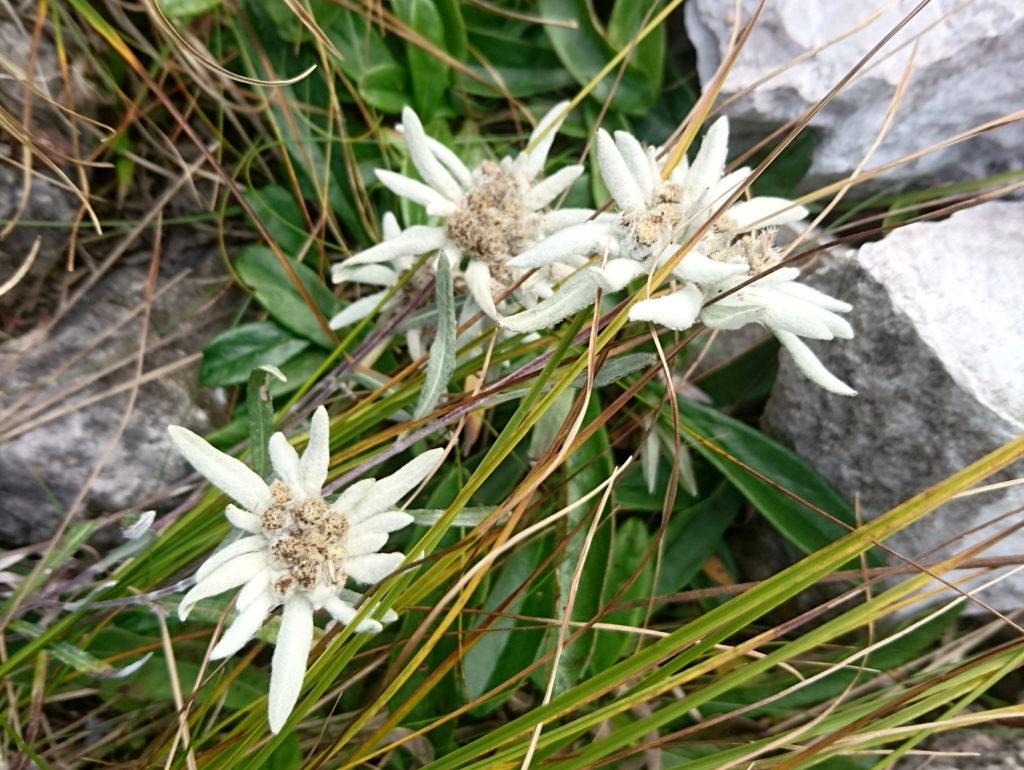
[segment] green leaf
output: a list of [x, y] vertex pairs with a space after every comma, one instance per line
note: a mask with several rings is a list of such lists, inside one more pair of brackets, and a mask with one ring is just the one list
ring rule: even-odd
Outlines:
[[396, 63], [384, 63], [368, 68], [358, 82], [358, 88], [361, 96], [370, 106], [388, 113], [399, 113], [408, 101], [408, 89], [405, 70]]
[[[414, 42], [410, 41], [405, 44], [411, 82], [414, 107], [425, 123], [437, 112], [447, 90], [450, 77], [450, 68], [435, 55]], [[447, 50], [445, 23], [433, 0], [394, 0], [393, 5], [396, 15], [408, 24], [418, 34], [442, 50]]]
[[[777, 484], [851, 526], [854, 521], [853, 511], [848, 502], [805, 460], [747, 425], [708, 407], [679, 398], [680, 423], [712, 444]], [[847, 531], [750, 472], [700, 441], [694, 441], [694, 448], [722, 473], [782, 534], [804, 552], [809, 553], [835, 541]]]
[[[612, 10], [607, 29], [608, 40], [614, 49], [621, 49], [627, 46], [663, 4], [662, 0], [616, 0]], [[666, 34], [666, 24], [661, 24], [638, 43], [630, 59], [630, 64], [636, 67], [642, 75], [647, 77], [650, 89], [655, 93], [659, 92], [662, 86], [665, 64]]]
[[171, 19], [183, 19], [198, 15], [209, 11], [221, 5], [222, 0], [159, 0], [159, 4], [160, 8], [167, 17]]
[[447, 51], [456, 59], [463, 59], [467, 56], [468, 48], [468, 40], [466, 27], [458, 0], [434, 0], [434, 3], [441, 18], [445, 35]]
[[779, 345], [774, 337], [769, 337], [721, 364], [717, 364], [709, 371], [696, 379], [695, 384], [713, 399], [714, 404], [723, 407], [743, 403], [762, 401], [769, 396], [778, 368], [778, 355]]
[[[601, 34], [592, 16], [588, 0], [538, 0], [538, 9], [544, 17], [575, 22], [575, 28], [561, 25], [545, 25], [545, 31], [565, 68], [573, 75], [579, 85], [587, 86], [617, 52]], [[617, 68], [613, 68], [591, 92], [591, 96], [603, 104], [611, 94], [611, 106], [627, 114], [642, 115], [651, 107], [657, 97], [658, 89], [651, 85], [660, 82], [661, 72], [644, 74], [636, 64], [627, 64], [620, 80], [616, 85]]]
[[274, 750], [263, 766], [263, 770], [290, 770], [302, 766], [302, 753], [297, 734], [292, 733], [284, 737], [282, 741]]
[[[608, 432], [602, 427], [565, 460], [567, 504], [577, 501], [606, 481], [611, 475], [614, 466]], [[598, 614], [609, 573], [611, 553], [611, 527], [606, 524], [597, 529], [586, 555], [574, 601], [571, 620], [586, 622]], [[577, 563], [582, 553], [599, 498], [595, 498], [588, 503], [577, 507], [567, 515], [566, 524], [570, 529], [574, 528], [556, 570], [558, 601], [555, 618], [563, 617]], [[563, 651], [555, 681], [555, 694], [566, 690], [578, 681], [589, 666], [597, 638], [596, 632], [590, 631], [568, 646]], [[595, 393], [590, 398], [585, 417], [585, 424], [592, 422], [601, 413], [600, 403]], [[601, 513], [608, 516], [607, 505]]]
[[431, 412], [445, 393], [455, 367], [456, 333], [456, 318], [453, 283], [450, 266], [447, 259], [443, 257], [437, 261], [435, 282], [436, 302], [438, 309], [438, 324], [434, 339], [431, 345], [423, 386], [413, 416], [418, 419]]
[[[450, 527], [471, 527], [475, 526], [492, 514], [495, 510], [493, 506], [466, 506], [458, 513], [451, 522]], [[414, 518], [416, 525], [429, 526], [440, 520], [445, 513], [444, 508], [426, 508], [422, 509], [407, 509], [406, 512]]]
[[[644, 522], [637, 518], [629, 518], [618, 527], [614, 533], [608, 579], [605, 584], [601, 604], [608, 604], [642, 562], [642, 558], [647, 557], [637, 578], [616, 601], [623, 602], [646, 599], [651, 595], [656, 553], [647, 554], [652, 540]], [[626, 632], [598, 630], [590, 667], [591, 673], [596, 673], [617, 662], [627, 648], [635, 647], [640, 638]], [[640, 606], [607, 614], [602, 618], [602, 622], [636, 626], [642, 622], [646, 612], [645, 607]]]
[[270, 321], [243, 324], [220, 333], [203, 350], [203, 360], [199, 374], [199, 383], [205, 387], [229, 386], [244, 383], [252, 371], [262, 365], [280, 366], [308, 347], [308, 341], [298, 338], [275, 323]]
[[270, 373], [262, 369], [256, 369], [249, 376], [247, 390], [247, 409], [249, 425], [250, 449], [250, 466], [260, 476], [266, 479], [269, 469], [268, 441], [273, 430], [274, 415], [273, 404], [268, 385]]
[[663, 594], [679, 591], [693, 580], [707, 560], [721, 544], [725, 531], [742, 509], [743, 497], [729, 482], [723, 481], [709, 496], [698, 503], [673, 516], [666, 530], [656, 593]]
[[294, 255], [302, 248], [308, 238], [306, 222], [301, 209], [292, 192], [280, 185], [267, 185], [258, 189], [247, 189], [243, 195], [253, 208], [262, 223], [285, 253]]
[[[244, 282], [253, 289], [256, 300], [283, 326], [313, 342], [328, 348], [334, 348], [333, 342], [320, 325], [315, 315], [298, 291], [272, 251], [265, 246], [253, 245], [243, 249], [236, 260], [235, 267]], [[338, 303], [317, 274], [303, 264], [290, 261], [291, 266], [323, 315], [329, 319], [338, 310]]]
[[[502, 618], [495, 621], [484, 635], [463, 657], [462, 666], [467, 695], [473, 700], [498, 684], [513, 676], [531, 663], [545, 632], [519, 627], [524, 625], [531, 626], [536, 624]], [[494, 612], [528, 579], [550, 546], [550, 540], [540, 539], [514, 551], [493, 582], [481, 609]], [[530, 614], [525, 605], [530, 604], [531, 588], [525, 588], [503, 608], [506, 614]], [[488, 713], [507, 699], [508, 695], [493, 699], [475, 711], [478, 716]], [[536, 607], [542, 613], [550, 612], [550, 604], [545, 608]]]
[[[109, 663], [67, 642], [56, 641], [46, 647], [55, 659], [77, 671], [99, 679], [122, 679], [131, 675], [145, 664], [152, 656], [152, 652], [144, 654], [133, 662], [117, 669]], [[10, 630], [28, 638], [37, 638], [44, 632], [39, 626], [24, 620], [14, 619], [9, 624]]]

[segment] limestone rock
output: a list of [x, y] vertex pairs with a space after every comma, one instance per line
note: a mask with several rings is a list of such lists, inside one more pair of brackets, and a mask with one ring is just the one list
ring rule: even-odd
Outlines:
[[22, 207], [22, 171], [0, 162], [0, 223], [16, 217], [20, 206], [20, 222], [40, 221], [53, 222], [55, 226], [40, 227], [18, 224], [0, 243], [0, 283], [5, 282], [16, 273], [27, 257], [37, 237], [41, 239], [39, 250], [26, 275], [9, 293], [0, 296], [0, 308], [7, 322], [3, 326], [16, 326], [27, 311], [43, 280], [64, 256], [69, 232], [58, 225], [62, 222], [69, 223], [73, 220], [75, 212], [72, 195], [38, 176], [33, 176], [26, 201]]
[[[140, 337], [141, 311], [149, 266], [149, 253], [138, 253], [116, 266], [41, 340], [13, 339], [0, 348], [0, 485], [0, 547], [26, 544], [47, 537], [85, 482], [115, 434], [126, 410]], [[185, 475], [186, 466], [170, 449], [165, 434], [166, 424], [175, 422], [201, 430], [208, 428], [220, 410], [215, 404], [197, 402], [196, 374], [200, 352], [207, 339], [224, 324], [233, 303], [218, 301], [227, 284], [214, 248], [183, 244], [166, 237], [150, 322], [143, 376], [168, 366], [164, 373], [144, 380], [124, 431], [86, 497], [79, 515], [105, 514], [146, 504], [146, 498]]]
[[[1017, 0], [933, 0], [876, 55], [854, 82], [845, 86], [811, 123], [820, 132], [808, 184], [838, 178], [853, 170], [875, 139], [917, 38], [919, 45], [910, 80], [889, 133], [868, 164], [868, 168], [879, 166], [983, 123], [1024, 108], [1024, 92], [1017, 74], [1024, 68], [1024, 5]], [[797, 117], [826, 93], [917, 4], [917, 0], [860, 3], [783, 0], [768, 3], [723, 87], [724, 100], [788, 64], [792, 59], [857, 30], [771, 78], [727, 107], [740, 142], [763, 138], [770, 129]], [[880, 184], [924, 178], [931, 180], [975, 179], [1012, 167], [1024, 151], [1024, 125], [1018, 122], [887, 172]], [[698, 72], [703, 85], [708, 82], [724, 56], [732, 29], [734, 3], [730, 0], [691, 0], [685, 4], [687, 32], [697, 51]], [[757, 4], [755, 0], [743, 0], [743, 21], [749, 18]]]
[[935, 752], [941, 752], [946, 755], [906, 757], [898, 763], [897, 770], [974, 770], [1024, 770], [1024, 754], [1021, 750], [1024, 734], [1018, 729], [996, 727], [978, 730], [960, 730], [936, 734], [925, 742], [922, 748]]
[[[812, 461], [823, 474], [851, 499], [857, 495], [867, 518], [883, 512], [1024, 432], [1024, 275], [1024, 203], [992, 202], [957, 213], [945, 221], [914, 224], [862, 247], [855, 256], [834, 258], [808, 273], [807, 282], [855, 305], [850, 317], [857, 335], [853, 340], [816, 344], [815, 348], [828, 368], [859, 391], [855, 398], [840, 398], [822, 391], [804, 379], [785, 355], [780, 356], [780, 373], [763, 417], [766, 431]], [[903, 553], [919, 555], [989, 520], [1024, 505], [1024, 486], [1012, 486], [954, 501], [888, 542]], [[1002, 608], [1019, 606], [1024, 596], [1024, 576], [1016, 575], [985, 596], [987, 600]], [[988, 555], [1024, 553], [1024, 533], [1018, 532], [987, 550]], [[960, 541], [957, 550], [986, 537], [1015, 520], [1006, 520]], [[1024, 467], [1010, 468], [1010, 477], [1022, 475]]]

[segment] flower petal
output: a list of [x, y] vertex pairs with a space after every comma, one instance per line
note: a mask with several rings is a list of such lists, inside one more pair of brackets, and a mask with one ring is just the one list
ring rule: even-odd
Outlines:
[[848, 312], [852, 309], [852, 305], [804, 284], [791, 282], [778, 285], [777, 290], [818, 305], [833, 312]]
[[266, 539], [261, 535], [254, 535], [236, 540], [213, 553], [197, 570], [195, 574], [195, 579], [198, 584], [223, 564], [241, 555], [262, 549], [266, 544]]
[[285, 724], [299, 696], [312, 640], [313, 624], [313, 610], [311, 605], [300, 596], [294, 596], [285, 603], [272, 660], [268, 705], [268, 720], [271, 731], [277, 734]]
[[377, 552], [386, 544], [388, 538], [387, 533], [375, 532], [367, 532], [360, 526], [346, 537], [344, 545], [346, 558]]
[[271, 437], [268, 444], [270, 460], [274, 471], [278, 478], [294, 492], [299, 492], [301, 488], [299, 481], [299, 460], [297, 452], [282, 432], [276, 432]]
[[376, 514], [362, 521], [359, 525], [361, 531], [389, 533], [403, 528], [414, 522], [414, 517], [403, 511], [396, 510]]
[[636, 321], [650, 321], [678, 331], [689, 329], [697, 319], [702, 305], [702, 294], [696, 286], [689, 284], [677, 292], [661, 297], [641, 301], [632, 307], [629, 313], [629, 319]]
[[264, 591], [242, 611], [240, 611], [232, 623], [222, 635], [218, 642], [210, 652], [210, 660], [216, 660], [229, 657], [239, 650], [253, 637], [265, 620], [275, 604], [274, 600], [269, 591]]
[[438, 160], [431, 148], [419, 117], [411, 108], [405, 107], [402, 112], [402, 121], [403, 131], [411, 160], [426, 183], [452, 202], [456, 202], [461, 199], [463, 192], [458, 183], [451, 174]]
[[242, 554], [220, 565], [210, 572], [189, 591], [184, 596], [178, 607], [178, 615], [182, 621], [186, 620], [192, 608], [198, 601], [217, 595], [247, 582], [267, 565], [266, 554], [261, 550]]
[[729, 129], [728, 119], [723, 116], [712, 125], [706, 134], [684, 181], [684, 194], [687, 199], [696, 200], [716, 185], [723, 175], [727, 153]]
[[381, 222], [381, 232], [383, 240], [394, 238], [401, 234], [401, 228], [396, 217], [393, 212], [387, 210], [382, 217]]
[[[324, 601], [323, 606], [341, 625], [348, 626], [356, 616], [357, 610], [351, 605], [338, 597], [330, 597]], [[382, 624], [378, 621], [371, 618], [365, 618], [353, 629], [358, 633], [378, 633], [383, 630]]]
[[600, 129], [597, 136], [597, 156], [602, 178], [609, 191], [621, 210], [632, 209], [644, 209], [647, 203], [633, 171], [629, 166], [607, 131]]
[[396, 283], [398, 275], [394, 269], [385, 265], [375, 263], [369, 264], [352, 266], [336, 265], [332, 268], [332, 279], [334, 283], [359, 283], [380, 286], [390, 286]]
[[367, 584], [374, 584], [385, 578], [394, 572], [404, 560], [404, 554], [396, 552], [397, 553], [373, 553], [356, 556], [345, 561], [345, 568], [348, 575], [359, 582]]
[[387, 510], [425, 479], [430, 472], [437, 466], [445, 450], [438, 448], [423, 453], [407, 463], [394, 473], [375, 482], [371, 493], [365, 496], [355, 507], [349, 517], [350, 524], [359, 522], [374, 514]]
[[428, 209], [433, 209], [439, 216], [445, 216], [455, 211], [458, 206], [431, 186], [397, 173], [382, 169], [376, 169], [374, 173], [382, 184], [395, 194], [418, 204]]
[[658, 171], [649, 153], [633, 135], [626, 131], [616, 131], [614, 135], [615, 143], [621, 154], [637, 181], [646, 202], [653, 202], [656, 186], [660, 181], [658, 177]]
[[584, 171], [584, 167], [580, 165], [571, 165], [563, 168], [532, 187], [525, 197], [524, 204], [529, 210], [539, 210], [545, 207], [572, 185]]
[[567, 279], [551, 297], [541, 302], [532, 309], [499, 319], [500, 326], [510, 331], [520, 333], [529, 333], [549, 328], [582, 309], [594, 303], [597, 287], [592, 276], [587, 272], [580, 272]]
[[371, 478], [359, 480], [346, 488], [339, 496], [331, 506], [332, 511], [341, 513], [347, 515], [352, 512], [355, 508], [372, 489], [376, 484], [375, 479]]
[[736, 304], [720, 302], [708, 306], [701, 311], [700, 319], [708, 328], [724, 330], [736, 330], [750, 323], [762, 321], [763, 308], [758, 305], [743, 304], [743, 303]]
[[[343, 588], [337, 592], [337, 596], [343, 601], [353, 607], [363, 599], [364, 595], [352, 590]], [[379, 620], [385, 624], [393, 622], [398, 619], [398, 613], [393, 609], [387, 609]]]
[[542, 229], [546, 235], [568, 227], [585, 223], [593, 218], [595, 221], [608, 223], [617, 221], [617, 215], [607, 213], [597, 214], [593, 209], [579, 208], [560, 208], [545, 213], [542, 217]]
[[700, 284], [715, 284], [724, 280], [747, 273], [748, 269], [745, 264], [724, 262], [712, 259], [698, 251], [690, 251], [679, 262], [672, 272], [678, 278]]
[[569, 102], [563, 101], [552, 107], [540, 120], [531, 134], [528, 145], [529, 149], [521, 154], [515, 162], [528, 179], [534, 179], [543, 171], [550, 149], [557, 134], [568, 113]]
[[447, 146], [433, 137], [426, 136], [427, 144], [435, 156], [454, 177], [463, 189], [467, 189], [472, 186], [472, 175], [470, 171], [458, 156]]
[[764, 298], [763, 322], [773, 330], [783, 330], [805, 337], [828, 340], [834, 337], [829, 325], [821, 315], [829, 313], [814, 305], [793, 299], [789, 301], [778, 301], [778, 294], [750, 290], [744, 293], [749, 294], [752, 300], [755, 296], [760, 300]]
[[588, 222], [559, 230], [520, 254], [507, 261], [510, 267], [525, 269], [540, 267], [563, 258], [579, 255], [587, 256], [594, 253], [603, 251], [611, 246], [610, 237], [614, 226], [608, 223], [596, 222]]
[[232, 504], [228, 504], [225, 509], [225, 515], [229, 522], [235, 527], [244, 531], [252, 533], [257, 533], [261, 531], [259, 517], [248, 511], [243, 510]]
[[314, 413], [311, 420], [307, 446], [299, 462], [298, 472], [300, 484], [309, 497], [319, 497], [327, 476], [330, 457], [329, 444], [329, 421], [326, 409], [321, 405]]
[[742, 201], [729, 208], [726, 214], [730, 221], [730, 227], [736, 232], [742, 232], [756, 227], [760, 228], [789, 223], [804, 219], [808, 213], [807, 209], [787, 199], [779, 197], [761, 196], [746, 201]]
[[358, 265], [393, 261], [401, 257], [418, 255], [443, 247], [448, 241], [444, 228], [431, 226], [417, 225], [408, 228], [399, 235], [355, 254], [334, 266], [332, 273], [332, 280], [337, 283], [344, 279], [343, 269]]
[[263, 594], [272, 590], [270, 569], [265, 569], [260, 571], [249, 580], [240, 590], [237, 595], [235, 602], [235, 610], [242, 613], [249, 605]]
[[846, 396], [856, 396], [856, 391], [829, 372], [811, 350], [798, 336], [786, 331], [773, 330], [782, 345], [789, 353], [797, 366], [811, 381], [830, 392]]
[[330, 319], [329, 325], [332, 330], [339, 330], [358, 322], [370, 315], [387, 294], [387, 289], [367, 295], [351, 303]]
[[168, 431], [172, 442], [181, 455], [203, 476], [246, 509], [256, 512], [270, 501], [269, 487], [257, 474], [237, 459], [223, 453], [216, 449], [200, 437], [187, 429], [177, 426], [169, 426]]
[[619, 258], [609, 260], [601, 267], [593, 267], [588, 270], [594, 278], [596, 283], [603, 291], [612, 293], [622, 290], [634, 278], [646, 272], [646, 267], [642, 262], [632, 259]]
[[486, 262], [471, 259], [464, 272], [464, 276], [467, 288], [481, 310], [491, 319], [497, 319], [499, 315], [492, 294], [493, 286], [489, 267]]

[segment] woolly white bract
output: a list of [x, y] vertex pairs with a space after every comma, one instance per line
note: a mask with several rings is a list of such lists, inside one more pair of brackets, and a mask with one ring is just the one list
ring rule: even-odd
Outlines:
[[[527, 149], [513, 157], [483, 162], [471, 171], [452, 150], [426, 134], [418, 116], [408, 107], [403, 110], [400, 128], [407, 144], [410, 160], [423, 181], [385, 170], [376, 170], [377, 178], [394, 193], [424, 207], [429, 215], [441, 221], [435, 225], [417, 225], [401, 230], [393, 216], [385, 217], [382, 242], [335, 265], [331, 276], [336, 284], [350, 281], [390, 287], [418, 256], [438, 250], [445, 257], [477, 306], [493, 319], [500, 316], [496, 301], [526, 273], [509, 265], [510, 259], [560, 229], [586, 220], [593, 212], [586, 209], [564, 209], [544, 214], [544, 209], [570, 187], [583, 171], [583, 165], [570, 165], [545, 178], [540, 179], [552, 143], [567, 110], [566, 102], [554, 106], [538, 123]], [[554, 260], [517, 287], [511, 296], [520, 306], [529, 308], [552, 293], [552, 284], [563, 279], [586, 260]], [[357, 301], [332, 320], [335, 329], [366, 316], [384, 295], [378, 292]]]
[[[681, 244], [712, 217], [750, 176], [749, 167], [725, 174], [728, 136], [728, 121], [723, 117], [711, 126], [691, 166], [683, 161], [664, 178], [655, 147], [645, 147], [628, 132], [598, 132], [596, 147], [602, 178], [618, 206], [618, 215], [603, 215], [555, 233], [510, 261], [515, 268], [538, 268], [553, 262], [599, 255], [600, 263], [576, 274], [537, 307], [499, 321], [509, 330], [525, 332], [546, 328], [592, 303], [598, 289], [613, 293], [623, 289], [635, 278], [649, 274], [673, 257]], [[736, 288], [779, 261], [773, 245], [774, 226], [799, 220], [806, 216], [806, 209], [783, 198], [760, 196], [737, 202], [720, 214], [708, 231], [672, 270], [672, 275], [682, 286], [666, 295], [639, 301], [630, 309], [629, 320], [651, 322], [683, 331], [699, 320], [710, 328], [735, 329], [750, 323], [761, 323], [776, 335], [804, 373], [817, 384], [837, 394], [854, 395], [854, 391], [828, 372], [799, 337], [825, 339], [853, 337], [852, 327], [836, 313], [849, 311], [851, 306], [795, 282], [800, 272], [790, 268], [780, 269], [742, 288]], [[733, 289], [737, 291], [707, 306], [708, 301]], [[745, 235], [760, 226], [769, 229]]]
[[[322, 608], [341, 624], [353, 622], [360, 594], [344, 588], [348, 579], [371, 585], [392, 573], [405, 558], [402, 553], [379, 553], [391, 532], [409, 525], [414, 519], [394, 506], [435, 468], [444, 450], [428, 450], [385, 479], [362, 479], [344, 490], [333, 503], [326, 503], [321, 493], [329, 465], [328, 415], [322, 405], [312, 417], [308, 446], [300, 458], [282, 433], [274, 433], [268, 447], [276, 479], [270, 485], [240, 461], [223, 453], [192, 432], [177, 426], [168, 427], [173, 444], [195, 469], [239, 504], [226, 506], [226, 517], [244, 536], [232, 537], [200, 566], [195, 575], [196, 583], [179, 604], [179, 615], [184, 621], [197, 601], [237, 588], [236, 616], [211, 652], [213, 660], [230, 656], [247, 644], [276, 606], [284, 605], [273, 657], [267, 715], [271, 731], [278, 732], [288, 718], [300, 693], [313, 633], [313, 613]], [[356, 632], [379, 632], [382, 622], [367, 617], [356, 626]], [[390, 610], [381, 619], [387, 623], [398, 617]]]

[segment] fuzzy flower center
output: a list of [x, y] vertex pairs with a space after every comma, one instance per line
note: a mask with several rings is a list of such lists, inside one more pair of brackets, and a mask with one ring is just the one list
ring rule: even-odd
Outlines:
[[720, 262], [733, 262], [741, 260], [746, 263], [751, 274], [757, 274], [778, 264], [782, 257], [780, 250], [774, 244], [776, 228], [769, 228], [738, 237], [717, 228], [712, 228], [704, 241], [709, 245], [708, 256]]
[[622, 212], [621, 223], [626, 235], [626, 249], [628, 254], [637, 259], [643, 259], [661, 252], [667, 247], [676, 231], [682, 222], [682, 213], [679, 205], [683, 195], [683, 191], [680, 185], [670, 182], [660, 183], [653, 204], [643, 209], [628, 209]]
[[343, 542], [348, 530], [348, 521], [342, 514], [331, 511], [325, 501], [318, 496], [311, 498], [295, 495], [289, 487], [280, 481], [275, 481], [271, 486], [272, 504], [261, 514], [260, 522], [263, 533], [269, 541], [274, 571], [273, 582], [275, 591], [282, 597], [295, 587], [309, 592], [318, 586], [342, 587], [346, 577], [343, 568], [344, 553]]
[[540, 217], [525, 206], [523, 195], [525, 185], [515, 173], [495, 163], [485, 161], [476, 172], [478, 182], [464, 197], [461, 208], [447, 218], [447, 235], [460, 249], [471, 257], [483, 260], [500, 269], [506, 260], [519, 253], [531, 244], [538, 232]]

